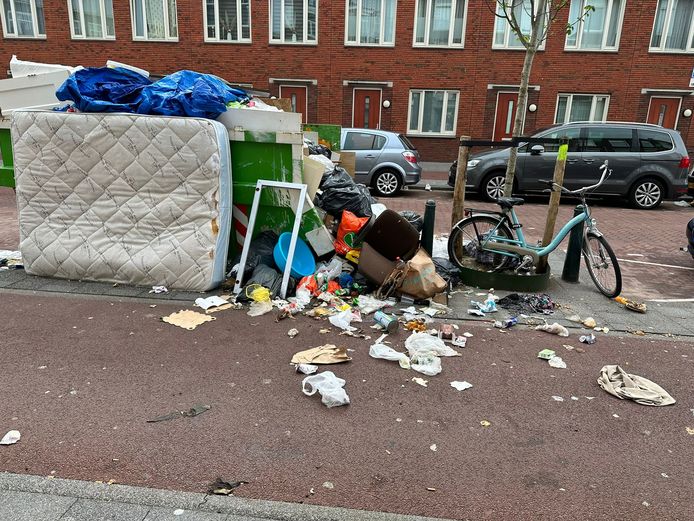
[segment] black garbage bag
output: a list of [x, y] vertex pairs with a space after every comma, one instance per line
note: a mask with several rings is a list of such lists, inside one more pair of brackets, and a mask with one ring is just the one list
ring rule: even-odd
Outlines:
[[444, 257], [434, 257], [432, 260], [435, 266], [436, 273], [442, 277], [447, 283], [450, 288], [455, 286], [461, 283], [460, 271], [458, 267], [448, 259]]
[[[239, 297], [244, 296], [236, 300], [241, 301], [247, 301], [246, 288], [252, 285], [260, 285], [269, 289], [272, 299], [280, 295], [283, 275], [275, 269], [265, 264], [260, 264], [255, 267], [249, 280], [244, 283], [244, 287]], [[296, 286], [296, 280], [290, 277], [287, 292], [287, 296], [294, 295]]]
[[[252, 275], [254, 270], [258, 265], [263, 264], [273, 268], [276, 267], [273, 254], [274, 248], [279, 239], [278, 234], [271, 230], [260, 232], [253, 240], [252, 239], [245, 266], [243, 277], [244, 282], [248, 280]], [[238, 264], [241, 258], [241, 252], [239, 252], [228, 265], [229, 270]]]
[[694, 218], [688, 222], [687, 227], [688, 251], [694, 259]]
[[310, 155], [323, 155], [330, 159], [332, 156], [331, 150], [323, 145], [319, 145], [310, 144], [308, 147]]
[[358, 217], [368, 217], [372, 215], [371, 205], [376, 203], [375, 199], [371, 196], [367, 187], [360, 184], [356, 184], [346, 171], [339, 166], [332, 171], [324, 173], [319, 186], [319, 190], [314, 199], [314, 204], [331, 215], [339, 218], [344, 210], [348, 210]]
[[410, 210], [400, 211], [399, 214], [403, 217], [419, 232], [421, 232], [423, 227], [423, 217], [419, 214], [415, 212]]

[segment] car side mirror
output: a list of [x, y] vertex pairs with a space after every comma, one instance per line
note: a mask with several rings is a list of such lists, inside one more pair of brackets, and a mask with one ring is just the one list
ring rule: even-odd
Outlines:
[[544, 146], [537, 144], [533, 146], [532, 146], [530, 150], [531, 155], [539, 155], [545, 152]]

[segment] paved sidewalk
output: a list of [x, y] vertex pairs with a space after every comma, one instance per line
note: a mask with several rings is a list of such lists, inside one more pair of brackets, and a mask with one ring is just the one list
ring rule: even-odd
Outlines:
[[7, 473], [0, 473], [0, 520], [15, 521], [281, 521], [423, 521], [435, 519], [430, 518], [337, 508], [219, 496], [197, 493], [177, 492], [121, 485], [110, 485], [76, 480], [56, 479]]

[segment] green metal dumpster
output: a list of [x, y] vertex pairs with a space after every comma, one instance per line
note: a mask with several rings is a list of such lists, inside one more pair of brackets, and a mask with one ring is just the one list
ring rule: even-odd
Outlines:
[[10, 187], [15, 188], [12, 150], [9, 119], [3, 117], [0, 121], [0, 157], [2, 164], [0, 167], [0, 186]]

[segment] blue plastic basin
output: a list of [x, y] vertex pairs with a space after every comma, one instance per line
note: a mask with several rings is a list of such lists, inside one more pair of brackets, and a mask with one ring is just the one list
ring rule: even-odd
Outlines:
[[[291, 276], [295, 278], [301, 278], [311, 275], [315, 272], [316, 266], [315, 260], [311, 251], [306, 243], [298, 237], [296, 244], [291, 270]], [[281, 272], [284, 272], [287, 261], [287, 257], [291, 239], [291, 232], [286, 232], [281, 234], [277, 243], [273, 251], [274, 260]]]

